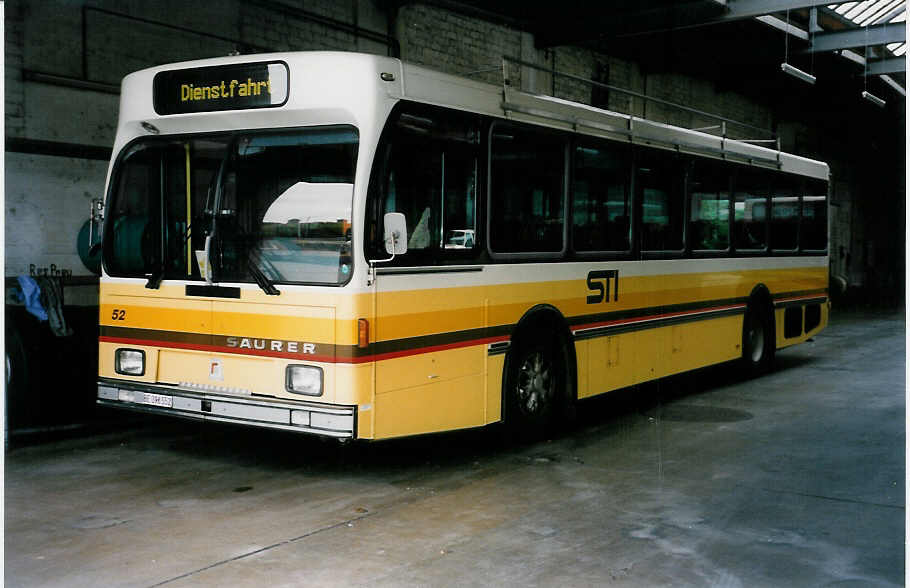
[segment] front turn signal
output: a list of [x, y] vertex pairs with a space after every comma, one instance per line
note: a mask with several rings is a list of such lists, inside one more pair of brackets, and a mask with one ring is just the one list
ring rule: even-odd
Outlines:
[[360, 318], [362, 319], [358, 319], [358, 347], [362, 349], [367, 348], [369, 343], [369, 323], [367, 319]]

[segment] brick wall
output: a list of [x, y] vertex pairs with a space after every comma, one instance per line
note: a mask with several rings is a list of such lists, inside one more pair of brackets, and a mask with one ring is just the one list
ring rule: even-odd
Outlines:
[[459, 75], [471, 74], [474, 79], [501, 84], [502, 55], [507, 55], [517, 58], [521, 57], [521, 31], [457, 14], [444, 9], [418, 4], [409, 4], [400, 9], [397, 20], [397, 32], [403, 60]]
[[[315, 50], [357, 50], [356, 37], [350, 33], [334, 29], [292, 13], [278, 10], [264, 10], [256, 5], [240, 4], [240, 35], [246, 41], [271, 48], [278, 51]], [[304, 2], [304, 9], [317, 14], [346, 22], [353, 22], [349, 3], [341, 2]]]
[[20, 137], [24, 132], [24, 97], [23, 86], [21, 82], [23, 62], [23, 28], [22, 17], [23, 7], [17, 2], [7, 2], [4, 6], [5, 51], [4, 55], [5, 67], [5, 127], [7, 136]]

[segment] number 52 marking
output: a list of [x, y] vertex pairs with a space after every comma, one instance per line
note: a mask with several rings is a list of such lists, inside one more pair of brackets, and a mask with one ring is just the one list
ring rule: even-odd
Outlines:
[[112, 320], [121, 321], [125, 320], [126, 310], [124, 309], [118, 309], [114, 308], [112, 312]]

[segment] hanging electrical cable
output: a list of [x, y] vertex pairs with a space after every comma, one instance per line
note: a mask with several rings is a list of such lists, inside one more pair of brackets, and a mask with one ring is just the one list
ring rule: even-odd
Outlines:
[[785, 73], [810, 84], [815, 84], [816, 80], [815, 76], [800, 69], [788, 63], [789, 51], [790, 21], [790, 12], [788, 8], [787, 13], [785, 36], [785, 56], [784, 61], [781, 65], [781, 69]]
[[885, 108], [886, 101], [868, 92], [868, 76], [870, 59], [869, 50], [869, 43], [868, 39], [869, 31], [868, 23], [865, 27], [865, 59], [863, 79], [864, 85], [861, 95], [864, 99], [872, 103], [881, 108]]

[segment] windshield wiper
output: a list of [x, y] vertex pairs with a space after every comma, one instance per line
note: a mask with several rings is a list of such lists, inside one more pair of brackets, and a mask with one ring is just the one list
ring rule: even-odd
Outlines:
[[[158, 289], [166, 271], [166, 260], [163, 259], [158, 268], [153, 272], [149, 276], [148, 282], [146, 283], [145, 287], [149, 289]], [[181, 239], [185, 247], [189, 247], [188, 243], [191, 237], [192, 225], [188, 225], [185, 230]]]
[[263, 273], [256, 263], [254, 259], [250, 258], [248, 262], [248, 268], [252, 276], [263, 291], [268, 295], [280, 295], [281, 293], [274, 285], [272, 281]]

